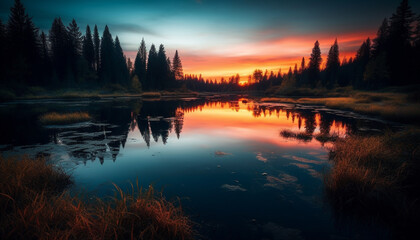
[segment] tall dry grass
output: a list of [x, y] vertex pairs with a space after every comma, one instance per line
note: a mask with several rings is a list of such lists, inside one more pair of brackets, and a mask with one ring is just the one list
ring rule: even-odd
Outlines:
[[420, 130], [411, 130], [397, 133], [388, 133], [378, 136], [349, 136], [344, 139], [338, 139], [333, 144], [330, 155], [333, 165], [330, 171], [325, 176], [325, 189], [327, 200], [333, 207], [335, 213], [342, 216], [350, 216], [365, 219], [376, 219], [397, 229], [400, 237], [407, 232], [407, 227], [419, 223], [420, 205], [418, 201], [420, 197], [420, 177], [418, 173], [420, 169]]
[[307, 98], [279, 98], [273, 97], [260, 99], [263, 102], [282, 102], [315, 105], [323, 105], [330, 108], [348, 110], [364, 114], [381, 117], [385, 119], [407, 123], [411, 123], [418, 124], [420, 121], [420, 103], [409, 99], [408, 94], [387, 92], [362, 92], [352, 91], [352, 93], [341, 97], [317, 97]]
[[163, 197], [156, 194], [151, 186], [148, 190], [140, 189], [138, 183], [132, 188], [130, 193], [126, 193], [116, 186], [116, 195], [110, 199], [104, 200], [97, 199], [90, 202], [83, 201], [77, 196], [71, 196], [63, 190], [71, 181], [69, 176], [59, 169], [47, 164], [45, 160], [35, 160], [24, 158], [20, 160], [0, 158], [0, 239], [192, 239], [193, 233], [190, 220], [184, 215], [182, 209], [171, 202], [166, 201]]
[[89, 113], [85, 112], [62, 113], [53, 112], [51, 113], [47, 113], [41, 116], [40, 117], [39, 119], [42, 124], [67, 124], [81, 122], [90, 120], [92, 118]]

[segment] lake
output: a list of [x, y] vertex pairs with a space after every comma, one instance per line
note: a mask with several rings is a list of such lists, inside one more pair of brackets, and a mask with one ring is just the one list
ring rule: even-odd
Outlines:
[[[194, 220], [199, 239], [382, 239], [389, 238], [387, 230], [378, 224], [365, 225], [337, 218], [324, 198], [323, 174], [332, 166], [327, 157], [330, 144], [322, 136], [342, 137], [347, 134], [379, 132], [396, 126], [386, 122], [349, 112], [328, 109], [321, 106], [310, 106], [290, 104], [272, 104], [259, 102], [247, 96], [226, 97], [214, 96], [205, 98], [146, 100], [125, 98], [92, 100], [28, 100], [0, 104], [0, 119], [1, 123], [0, 150], [3, 156], [23, 155], [47, 157], [71, 174], [75, 182], [71, 192], [84, 192], [89, 196], [113, 196], [113, 182], [124, 189], [137, 180], [145, 188], [151, 184], [169, 200], [180, 201], [185, 212]], [[39, 117], [46, 112], [72, 112], [76, 111], [89, 112], [93, 117], [92, 121], [62, 126], [42, 126], [39, 122]], [[284, 130], [302, 134], [292, 137]]]

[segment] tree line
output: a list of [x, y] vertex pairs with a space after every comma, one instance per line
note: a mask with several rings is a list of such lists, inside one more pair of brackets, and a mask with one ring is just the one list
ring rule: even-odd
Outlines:
[[385, 18], [378, 30], [376, 38], [372, 41], [369, 37], [363, 42], [354, 57], [340, 61], [340, 52], [337, 38], [328, 51], [325, 68], [321, 67], [324, 60], [321, 55], [320, 43], [316, 40], [309, 59], [302, 58], [300, 64], [296, 64], [285, 73], [280, 70], [276, 73], [272, 71], [257, 69], [248, 77], [247, 85], [237, 86], [238, 81], [236, 75], [224, 80], [219, 81], [211, 80], [205, 80], [200, 76], [186, 76], [188, 88], [195, 90], [210, 91], [252, 90], [265, 90], [273, 86], [281, 86], [287, 88], [297, 88], [301, 87], [330, 89], [338, 87], [352, 86], [353, 88], [370, 90], [393, 86], [420, 84], [420, 16], [413, 13], [407, 0], [402, 0], [396, 11], [389, 19]]
[[79, 27], [74, 19], [66, 27], [60, 18], [55, 18], [47, 36], [44, 32], [39, 33], [39, 29], [35, 26], [31, 18], [26, 12], [20, 0], [15, 0], [8, 22], [4, 24], [0, 21], [0, 86], [12, 89], [20, 90], [27, 86], [40, 86], [50, 89], [73, 88], [108, 88], [114, 90], [128, 90], [132, 91], [151, 90], [159, 90], [177, 87], [177, 81], [183, 78], [182, 64], [177, 50], [172, 61], [167, 56], [164, 46], [160, 44], [158, 51], [153, 43], [147, 55], [145, 42], [143, 38], [134, 63], [125, 57], [118, 35], [114, 39], [107, 25], [100, 38], [98, 28], [95, 24], [92, 34], [91, 27], [87, 25], [85, 35], [82, 34]]

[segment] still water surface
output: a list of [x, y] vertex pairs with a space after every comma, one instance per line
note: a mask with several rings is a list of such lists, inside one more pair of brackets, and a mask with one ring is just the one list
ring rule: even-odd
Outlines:
[[[339, 223], [333, 216], [323, 194], [323, 175], [331, 167], [328, 158], [328, 145], [318, 136], [327, 134], [341, 136], [357, 132], [381, 131], [391, 126], [387, 123], [348, 112], [336, 111], [318, 106], [261, 103], [247, 98], [217, 98], [147, 101], [132, 99], [113, 99], [70, 101], [25, 101], [0, 104], [1, 131], [0, 150], [4, 156], [27, 154], [31, 156], [47, 156], [72, 174], [75, 182], [73, 191], [84, 191], [93, 196], [107, 196], [113, 194], [112, 182], [125, 188], [137, 180], [145, 187], [152, 183], [157, 189], [163, 189], [164, 196], [171, 201], [180, 198], [183, 208], [196, 224], [200, 239], [380, 239], [387, 238], [387, 232], [379, 226], [362, 226], [352, 223]], [[87, 111], [93, 116], [93, 121], [63, 126], [41, 126], [37, 118], [44, 113], [53, 111], [60, 112]], [[304, 133], [304, 139], [285, 138], [279, 133], [283, 130]]]

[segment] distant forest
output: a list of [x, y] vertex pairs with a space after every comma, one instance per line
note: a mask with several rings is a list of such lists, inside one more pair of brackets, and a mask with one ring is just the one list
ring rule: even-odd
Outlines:
[[92, 33], [88, 24], [85, 35], [83, 36], [74, 18], [69, 25], [65, 26], [60, 18], [55, 18], [47, 36], [44, 32], [39, 33], [32, 20], [26, 12], [20, 0], [15, 0], [8, 22], [4, 25], [0, 19], [0, 86], [17, 91], [22, 90], [29, 86], [36, 86], [51, 89], [76, 88], [107, 88], [113, 90], [128, 90], [134, 92], [139, 92], [143, 90], [160, 90], [178, 87], [175, 81], [183, 78], [182, 64], [177, 51], [172, 61], [167, 57], [164, 46], [161, 44], [158, 49], [152, 44], [147, 55], [146, 46], [143, 38], [134, 63], [124, 55], [117, 35], [114, 40], [107, 25], [104, 30], [101, 39], [96, 24]]
[[152, 43], [148, 53], [144, 39], [142, 40], [134, 62], [126, 58], [117, 36], [113, 38], [107, 25], [100, 38], [96, 24], [92, 31], [88, 24], [84, 36], [74, 20], [66, 27], [60, 18], [55, 18], [48, 34], [39, 31], [26, 11], [20, 0], [15, 0], [8, 22], [4, 24], [0, 21], [0, 95], [5, 95], [10, 91], [21, 95], [31, 87], [41, 87], [48, 90], [67, 89], [106, 89], [110, 91], [123, 91], [134, 92], [176, 89], [199, 91], [231, 91], [254, 90], [265, 91], [274, 87], [285, 88], [320, 88], [329, 89], [350, 86], [356, 89], [372, 90], [386, 87], [420, 84], [420, 17], [412, 12], [407, 0], [402, 0], [396, 11], [389, 19], [385, 18], [378, 30], [376, 38], [372, 40], [368, 38], [362, 43], [354, 58], [340, 60], [337, 38], [328, 52], [325, 68], [321, 68], [323, 61], [318, 41], [316, 41], [309, 59], [302, 58], [301, 63], [289, 68], [287, 73], [256, 69], [248, 78], [248, 84], [240, 85], [240, 74], [219, 81], [206, 79], [195, 75], [184, 75], [180, 58], [177, 50], [172, 60], [166, 54], [164, 46], [160, 45], [158, 50]]
[[323, 61], [318, 41], [315, 42], [309, 61], [304, 58], [286, 73], [257, 69], [248, 78], [248, 83], [244, 86], [239, 86], [240, 75], [235, 75], [217, 82], [213, 80], [204, 80], [201, 76], [189, 75], [185, 76], [188, 88], [198, 91], [235, 91], [243, 89], [258, 90], [265, 90], [275, 86], [286, 88], [322, 88], [329, 89], [350, 86], [356, 89], [374, 90], [390, 86], [400, 86], [416, 84], [420, 84], [420, 16], [413, 13], [407, 0], [402, 0], [396, 11], [389, 19], [385, 18], [378, 30], [376, 38], [372, 40], [368, 38], [362, 43], [354, 58], [339, 60], [339, 46], [336, 38], [328, 53], [325, 68], [321, 70], [321, 65]]

